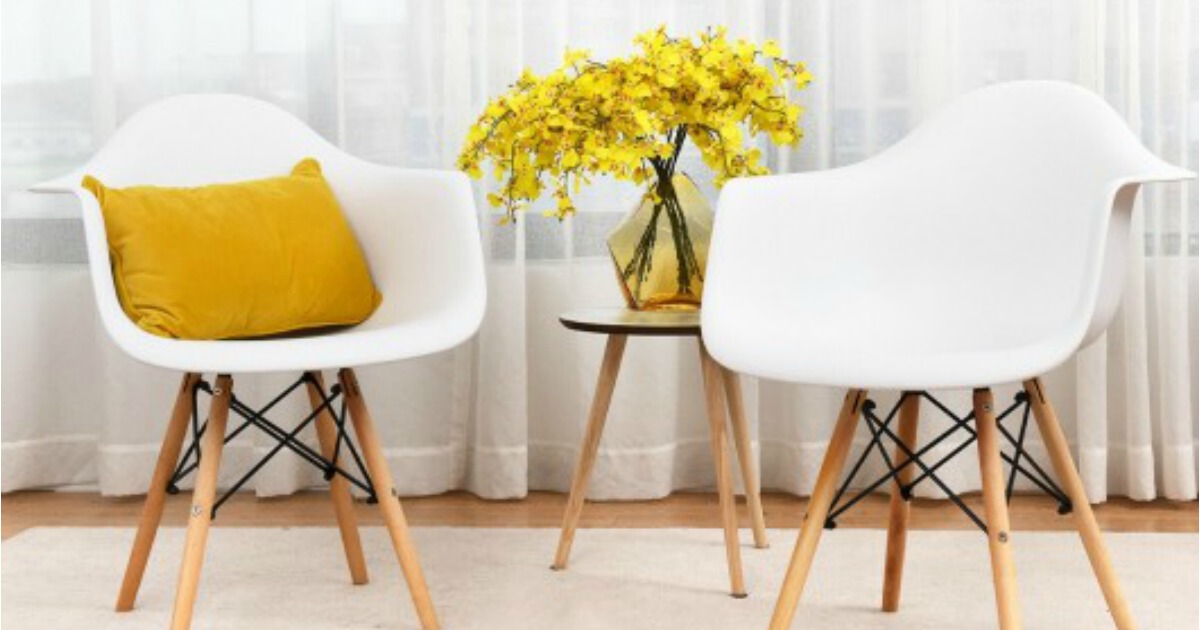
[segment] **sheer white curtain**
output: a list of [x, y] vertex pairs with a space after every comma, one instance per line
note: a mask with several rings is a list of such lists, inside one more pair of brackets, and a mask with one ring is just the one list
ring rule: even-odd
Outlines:
[[[3, 489], [92, 484], [108, 495], [144, 492], [178, 376], [135, 364], [110, 345], [94, 317], [75, 208], [66, 200], [30, 195], [21, 188], [79, 165], [132, 111], [167, 94], [206, 91], [241, 92], [289, 109], [344, 149], [373, 161], [419, 167], [450, 168], [466, 129], [489, 96], [501, 92], [526, 66], [541, 72], [555, 65], [565, 46], [590, 48], [599, 58], [627, 52], [634, 33], [664, 23], [677, 35], [726, 24], [734, 35], [778, 39], [789, 57], [806, 61], [817, 79], [803, 95], [805, 139], [797, 149], [766, 151], [776, 171], [826, 168], [858, 161], [883, 149], [953, 95], [990, 83], [1027, 77], [1075, 81], [1103, 95], [1158, 154], [1195, 170], [1197, 147], [1197, 8], [1188, 0], [955, 1], [707, 0], [572, 2], [566, 0], [448, 1], [258, 0], [3, 0]], [[455, 351], [407, 363], [364, 370], [362, 375], [402, 492], [421, 495], [463, 488], [487, 497], [518, 497], [533, 489], [566, 490], [602, 350], [602, 338], [564, 331], [555, 318], [569, 308], [622, 304], [602, 239], [639, 193], [626, 185], [601, 184], [586, 191], [579, 215], [561, 224], [532, 212], [514, 228], [481, 211], [489, 269], [490, 309], [479, 337]], [[1047, 378], [1093, 496], [1195, 498], [1197, 461], [1196, 188], [1194, 184], [1153, 187], [1140, 202], [1127, 298], [1110, 335]], [[690, 341], [634, 339], [626, 356], [592, 487], [594, 498], [645, 498], [713, 484], [695, 349]], [[839, 391], [747, 381], [747, 398], [766, 487], [805, 494], [811, 486], [841, 397]], [[253, 486], [260, 495], [281, 494], [319, 483], [318, 477], [288, 456], [270, 464]], [[263, 403], [288, 377], [238, 377], [237, 390], [251, 402]], [[264, 452], [268, 442], [238, 441], [229, 449], [228, 481]], [[945, 475], [958, 491], [979, 487], [971, 448]], [[697, 159], [684, 166], [703, 181], [707, 173]], [[947, 425], [931, 416], [922, 429], [930, 434]], [[966, 405], [965, 392], [946, 392], [948, 402]], [[305, 404], [299, 400], [280, 410], [298, 417]], [[895, 400], [895, 393], [879, 392], [881, 406]]]

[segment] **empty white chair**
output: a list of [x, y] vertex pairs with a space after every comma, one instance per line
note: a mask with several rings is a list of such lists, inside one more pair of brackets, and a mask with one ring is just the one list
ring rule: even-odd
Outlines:
[[[870, 389], [903, 390], [894, 467], [889, 464], [893, 493], [884, 594], [884, 610], [897, 608], [907, 512], [901, 489], [916, 469], [925, 472], [914, 441], [920, 401], [927, 390], [974, 387], [973, 440], [976, 433], [998, 612], [1002, 628], [1020, 627], [1002, 465], [1000, 439], [990, 386], [1021, 381], [1110, 609], [1119, 628], [1133, 625], [1057, 419], [1039, 379], [1105, 330], [1121, 298], [1133, 202], [1142, 183], [1190, 179], [1194, 174], [1163, 162], [1143, 147], [1110, 106], [1081, 87], [1055, 82], [1017, 82], [985, 88], [959, 98], [890, 149], [862, 163], [827, 171], [735, 180], [723, 189], [713, 235], [702, 320], [703, 339], [716, 359], [732, 370], [777, 380], [849, 388], [808, 507], [807, 515], [771, 624], [782, 629], [791, 623], [861, 413]], [[885, 433], [870, 417], [872, 433]]]
[[[185, 373], [167, 430], [117, 604], [118, 611], [132, 608], [162, 512], [165, 493], [191, 468], [198, 471], [172, 627], [183, 628], [190, 624], [206, 537], [216, 500], [216, 477], [230, 409], [327, 472], [353, 581], [365, 584], [367, 577], [348, 486], [352, 481], [377, 498], [423, 627], [437, 627], [437, 620], [376, 433], [352, 368], [413, 358], [451, 348], [475, 334], [485, 310], [485, 284], [481, 244], [471, 189], [464, 175], [452, 172], [396, 169], [369, 163], [342, 152], [287, 112], [261, 101], [234, 95], [190, 95], [166, 99], [136, 112], [86, 165], [73, 174], [35, 187], [37, 191], [74, 193], [80, 202], [95, 297], [104, 328], [120, 349], [142, 362]], [[358, 238], [384, 301], [368, 321], [351, 328], [262, 340], [197, 341], [162, 338], [139, 329], [122, 311], [114, 287], [101, 208], [92, 194], [79, 187], [82, 173], [92, 174], [111, 187], [135, 185], [192, 186], [285, 175], [302, 157], [316, 158]], [[318, 453], [269, 424], [262, 411], [248, 408], [234, 396], [231, 373], [294, 372], [303, 375], [287, 392], [304, 385], [309, 395], [322, 452]], [[363, 453], [359, 476], [348, 474], [350, 454], [359, 459], [332, 402], [342, 395]], [[195, 397], [204, 391], [213, 394], [206, 430], [197, 431]], [[190, 420], [203, 458], [187, 467], [192, 447], [177, 465]], [[326, 391], [321, 376], [322, 369], [338, 369], [339, 385]], [[204, 372], [218, 375], [212, 386], [201, 379]]]

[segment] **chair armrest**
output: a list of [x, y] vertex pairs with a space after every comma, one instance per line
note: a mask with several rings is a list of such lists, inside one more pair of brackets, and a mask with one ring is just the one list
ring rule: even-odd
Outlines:
[[384, 297], [382, 305], [368, 324], [373, 327], [435, 314], [444, 320], [449, 335], [459, 342], [473, 334], [481, 323], [486, 303], [486, 285], [481, 237], [472, 189], [466, 176], [458, 172], [386, 167], [351, 158], [326, 164], [326, 174], [367, 256], [374, 280]]

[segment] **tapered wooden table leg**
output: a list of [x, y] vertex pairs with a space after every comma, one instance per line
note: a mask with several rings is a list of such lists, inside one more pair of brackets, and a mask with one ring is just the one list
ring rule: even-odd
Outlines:
[[974, 410], [977, 423], [977, 443], [982, 484], [982, 491], [986, 516], [988, 540], [999, 623], [1002, 630], [1013, 630], [1021, 628], [1021, 616], [1010, 536], [1010, 527], [997, 424], [994, 413], [992, 392], [988, 389], [977, 389], [974, 393]]
[[724, 531], [728, 567], [731, 584], [731, 594], [738, 599], [746, 596], [741, 559], [735, 499], [733, 495], [732, 480], [730, 471], [725, 417], [726, 413], [721, 368], [708, 353], [702, 341], [698, 339], [699, 350], [706, 396], [706, 403], [710, 426], [712, 449], [716, 470], [716, 477]]
[[385, 456], [372, 419], [363, 399], [360, 387], [353, 370], [344, 367], [339, 373], [339, 378], [352, 420], [390, 537], [422, 626], [426, 630], [437, 629], [439, 625], [429, 592], [398, 496], [395, 490]]
[[[352, 496], [347, 480], [340, 475], [335, 474], [330, 480], [330, 494], [338, 524], [345, 554], [353, 584], [362, 585], [368, 583], [368, 574], [360, 539]], [[337, 438], [337, 427], [331, 411], [326, 408], [314, 422], [322, 454], [327, 459], [332, 459]], [[313, 381], [306, 383], [307, 390], [311, 405], [314, 410], [321, 406], [324, 389], [323, 377], [320, 372], [310, 372]]]
[[755, 548], [768, 548], [768, 543], [765, 522], [762, 509], [758, 468], [752, 452], [749, 430], [744, 411], [744, 399], [739, 375], [722, 367], [721, 371], [724, 385], [734, 441], [737, 453], [747, 500], [747, 506], [750, 513]]
[[561, 571], [567, 567], [574, 536], [585, 499], [588, 484], [595, 460], [627, 340], [627, 334], [610, 334], [608, 339], [578, 461], [574, 474], [563, 521], [561, 534], [552, 568]]
[[1067, 441], [1040, 379], [1032, 379], [1024, 382], [1024, 388], [1029, 397], [1040, 432], [1057, 474], [1071, 502], [1073, 515], [1094, 573], [1101, 588], [1111, 614], [1117, 627], [1122, 630], [1135, 628], [1136, 624], [1112, 566], [1110, 558], [1081, 480], [1071, 456]]
[[115, 607], [118, 612], [130, 611], [134, 605], [162, 516], [167, 489], [180, 455], [193, 409], [193, 389], [199, 378], [199, 374], [184, 374], [174, 405], [147, 494], [133, 545]]
[[218, 375], [213, 389], [207, 427], [202, 439], [199, 464], [186, 536], [184, 554], [177, 589], [171, 625], [173, 630], [185, 630], [190, 627], [212, 514], [217, 486], [217, 478], [224, 441], [233, 383], [230, 375]]
[[[895, 612], [899, 607], [906, 548], [906, 541], [909, 513], [909, 504], [900, 491], [900, 487], [908, 484], [912, 480], [914, 465], [908, 465], [897, 473], [896, 482], [891, 485], [887, 542], [882, 600], [882, 610], [886, 612]], [[910, 451], [914, 451], [918, 428], [920, 404], [921, 399], [919, 392], [906, 392], [900, 411], [898, 437]], [[894, 463], [902, 462], [908, 456], [897, 446], [894, 457]]]
[[837, 482], [853, 439], [862, 405], [866, 401], [867, 391], [852, 389], [846, 395], [815, 484], [808, 506], [803, 524], [770, 623], [771, 630], [785, 630], [790, 626], [800, 599], [833, 498]]

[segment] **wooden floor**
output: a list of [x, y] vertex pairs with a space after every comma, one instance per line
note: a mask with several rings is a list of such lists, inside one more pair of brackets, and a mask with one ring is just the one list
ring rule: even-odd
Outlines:
[[[100, 527], [135, 527], [140, 510], [142, 497], [104, 498], [92, 493], [16, 492], [0, 497], [0, 521], [4, 540], [30, 527], [47, 526]], [[537, 492], [523, 500], [501, 501], [483, 500], [467, 493], [457, 492], [433, 497], [405, 498], [402, 502], [410, 523], [418, 526], [559, 527], [566, 499], [564, 494]], [[659, 501], [589, 503], [582, 512], [581, 527], [620, 528], [690, 527], [721, 527], [716, 494], [678, 493]], [[326, 492], [308, 492], [277, 499], [256, 499], [249, 495], [238, 495], [221, 508], [216, 526], [336, 526], [332, 509]], [[1175, 532], [1195, 533], [1200, 530], [1200, 513], [1197, 502], [1136, 502], [1125, 499], [1115, 499], [1094, 508], [1101, 527], [1109, 531]], [[1071, 517], [1057, 515], [1054, 502], [1045, 496], [1015, 496], [1010, 510], [1014, 530], [1071, 530]], [[913, 503], [911, 526], [916, 529], [965, 529], [973, 526], [950, 502], [916, 499]], [[769, 528], [799, 528], [806, 500], [784, 494], [768, 493], [762, 499]], [[840, 527], [877, 528], [886, 524], [887, 498], [882, 494], [869, 497], [838, 520]], [[168, 497], [163, 525], [184, 527], [190, 493]], [[382, 525], [377, 507], [360, 502], [356, 507], [362, 525]], [[966, 502], [982, 514], [980, 496], [966, 496]], [[748, 522], [743, 505], [739, 512], [744, 528]]]

